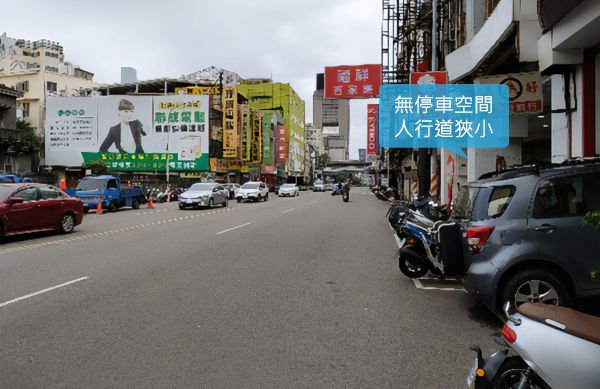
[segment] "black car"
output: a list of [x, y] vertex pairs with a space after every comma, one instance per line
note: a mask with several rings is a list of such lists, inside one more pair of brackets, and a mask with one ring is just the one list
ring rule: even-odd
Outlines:
[[498, 312], [506, 300], [514, 307], [526, 302], [541, 302], [566, 306], [583, 297], [600, 295], [600, 180], [600, 163], [576, 163], [569, 161], [562, 164], [529, 166], [485, 175], [478, 180], [462, 187], [452, 206], [452, 219], [459, 223], [463, 249], [461, 255], [453, 255], [442, 243], [441, 250], [445, 259], [445, 276], [456, 276], [466, 290], [479, 298], [491, 309]]

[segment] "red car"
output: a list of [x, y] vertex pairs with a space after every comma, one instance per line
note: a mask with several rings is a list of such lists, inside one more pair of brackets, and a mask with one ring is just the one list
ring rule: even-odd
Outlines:
[[81, 224], [83, 217], [83, 204], [78, 198], [70, 197], [58, 188], [49, 185], [32, 183], [24, 183], [20, 184], [0, 184], [0, 237], [25, 233], [55, 230], [64, 233], [71, 233], [76, 225]]

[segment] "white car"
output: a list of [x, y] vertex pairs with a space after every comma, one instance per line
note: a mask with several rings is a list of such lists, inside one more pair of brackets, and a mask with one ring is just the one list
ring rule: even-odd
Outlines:
[[325, 191], [325, 188], [324, 183], [322, 180], [318, 180], [314, 182], [313, 189], [314, 192], [321, 191]]
[[195, 183], [188, 190], [180, 194], [178, 198], [180, 210], [190, 206], [194, 206], [198, 207], [202, 206], [211, 207], [216, 204], [220, 204], [224, 207], [227, 207], [228, 203], [229, 192], [223, 186], [216, 183]]
[[279, 197], [286, 196], [295, 197], [299, 196], [299, 188], [297, 185], [293, 184], [284, 184], [279, 188], [278, 195]]
[[236, 199], [238, 203], [242, 202], [244, 200], [249, 200], [257, 202], [262, 200], [267, 202], [268, 198], [268, 194], [269, 190], [265, 183], [261, 182], [254, 182], [250, 181], [243, 184], [238, 191], [236, 195]]

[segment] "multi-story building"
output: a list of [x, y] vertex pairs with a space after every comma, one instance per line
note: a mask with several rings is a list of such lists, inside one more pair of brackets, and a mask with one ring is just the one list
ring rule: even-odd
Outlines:
[[4, 85], [0, 84], [0, 170], [9, 173], [14, 173], [19, 172], [19, 159], [18, 157], [21, 138], [20, 133], [17, 129], [17, 122], [16, 109], [17, 105], [16, 100], [23, 95], [13, 88], [9, 88]]
[[324, 99], [324, 74], [317, 74], [317, 87], [313, 95], [313, 126], [322, 130], [324, 148], [323, 152], [328, 154], [332, 161], [340, 161], [349, 159], [349, 152], [348, 148], [349, 142], [350, 107], [348, 99]]
[[310, 173], [306, 171], [305, 156], [305, 103], [291, 87], [290, 84], [274, 83], [269, 79], [246, 79], [237, 88], [238, 92], [248, 98], [250, 107], [263, 112], [275, 112], [281, 115], [285, 122], [283, 130], [278, 129], [278, 133], [276, 144], [277, 150], [276, 161], [278, 165], [284, 164], [287, 176], [309, 177]]
[[311, 123], [307, 123], [305, 127], [305, 131], [306, 143], [319, 155], [324, 153], [325, 151], [322, 129], [316, 127]]
[[84, 70], [64, 60], [63, 47], [56, 42], [46, 40], [28, 41], [21, 39], [10, 38], [4, 33], [0, 38], [0, 82], [23, 93], [23, 97], [18, 99], [18, 106], [25, 121], [29, 122], [39, 136], [44, 136], [45, 104], [47, 96], [51, 95], [72, 96], [79, 96], [82, 89], [100, 86], [93, 81], [93, 73]]

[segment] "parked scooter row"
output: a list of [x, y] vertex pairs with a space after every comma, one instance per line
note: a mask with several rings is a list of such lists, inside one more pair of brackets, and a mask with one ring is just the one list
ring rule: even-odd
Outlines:
[[476, 389], [514, 388], [531, 389], [596, 389], [600, 387], [600, 318], [581, 313], [569, 308], [539, 303], [524, 303], [517, 308], [517, 313], [512, 314], [508, 302], [504, 310], [508, 320], [501, 332], [503, 336], [496, 341], [506, 347], [510, 347], [518, 355], [508, 356], [509, 349], [499, 351], [491, 355], [487, 360], [483, 359], [481, 348], [473, 348], [477, 353], [475, 364], [467, 379], [467, 385]]
[[375, 185], [370, 187], [371, 191], [375, 194], [377, 198], [383, 201], [391, 201], [389, 202], [395, 201], [399, 198], [398, 193], [396, 189], [392, 187], [382, 187], [378, 185]]
[[439, 275], [444, 274], [444, 270], [456, 265], [449, 260], [450, 256], [443, 256], [439, 246], [442, 241], [451, 243], [455, 253], [463, 249], [460, 243], [456, 238], [458, 225], [447, 221], [449, 217], [446, 206], [439, 206], [432, 198], [424, 197], [412, 202], [392, 202], [386, 215], [400, 242], [399, 259], [399, 267], [403, 274], [411, 278], [421, 278], [430, 271]]

